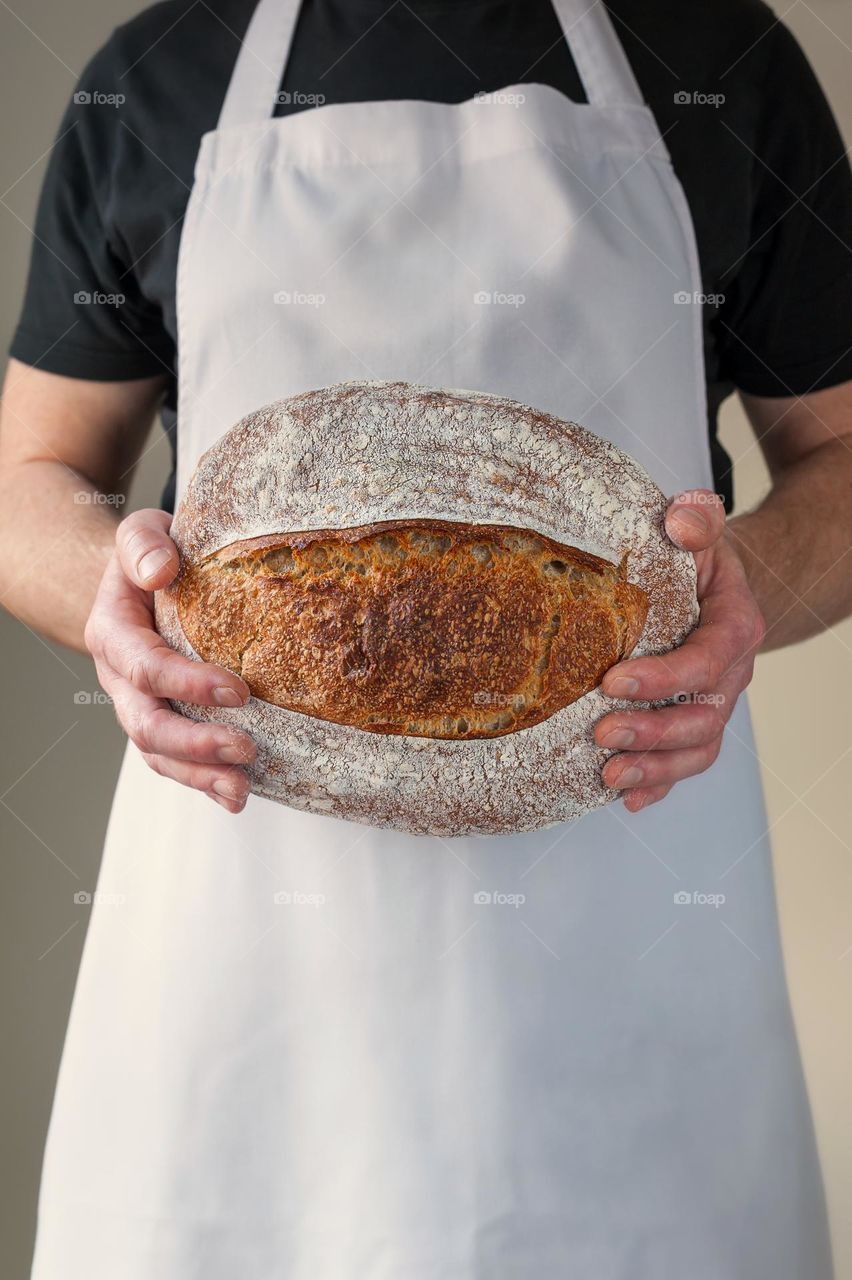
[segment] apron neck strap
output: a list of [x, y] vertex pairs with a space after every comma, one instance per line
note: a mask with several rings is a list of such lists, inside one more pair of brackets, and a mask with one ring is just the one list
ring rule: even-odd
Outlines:
[[644, 98], [609, 14], [602, 0], [553, 0], [553, 4], [589, 104], [602, 107], [617, 106], [645, 106]]
[[[275, 98], [281, 84], [300, 10], [300, 0], [258, 0], [240, 49], [219, 117], [218, 129], [259, 122], [274, 115]], [[598, 106], [643, 106], [644, 99], [608, 13], [601, 0], [553, 0], [555, 10], [590, 105]]]
[[274, 114], [275, 100], [282, 80], [299, 14], [300, 0], [258, 0], [242, 43], [220, 113], [218, 129], [255, 123], [268, 119]]

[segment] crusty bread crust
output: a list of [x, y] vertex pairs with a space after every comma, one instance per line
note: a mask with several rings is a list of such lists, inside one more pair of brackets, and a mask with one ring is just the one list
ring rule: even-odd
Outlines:
[[[502, 526], [626, 568], [629, 583], [645, 594], [648, 611], [640, 635], [626, 638], [623, 652], [663, 653], [682, 642], [698, 619], [695, 561], [668, 539], [663, 526], [667, 500], [641, 466], [613, 445], [571, 422], [511, 400], [480, 392], [439, 390], [398, 382], [350, 382], [297, 395], [252, 411], [202, 455], [181, 496], [171, 531], [181, 555], [181, 575], [155, 598], [156, 622], [167, 643], [190, 658], [201, 656], [184, 629], [179, 603], [186, 583], [210, 557], [251, 555], [298, 530], [306, 551], [317, 537], [334, 539], [339, 549], [387, 523], [449, 522], [455, 526]], [[369, 731], [254, 697], [241, 709], [174, 704], [193, 719], [228, 723], [251, 734], [258, 748], [257, 760], [249, 772], [257, 795], [315, 813], [413, 832], [449, 836], [519, 832], [572, 820], [617, 797], [600, 779], [608, 752], [593, 741], [594, 723], [607, 712], [626, 704], [604, 696], [597, 683], [586, 692], [530, 726], [485, 737], [442, 738], [389, 731]], [[560, 626], [566, 656], [595, 648], [588, 635], [571, 638], [571, 618]], [[526, 574], [530, 563], [522, 556], [509, 562]], [[563, 688], [576, 677], [567, 658]], [[195, 638], [217, 628], [209, 619]], [[558, 676], [551, 653], [549, 675]]]
[[504, 526], [419, 520], [381, 522], [360, 528], [298, 532], [240, 541], [187, 568], [179, 588], [178, 613], [184, 631], [197, 653], [242, 675], [255, 697], [282, 707], [373, 732], [460, 740], [498, 736], [536, 725], [596, 686], [607, 669], [632, 650], [648, 612], [645, 591], [626, 580], [626, 569], [533, 532]]

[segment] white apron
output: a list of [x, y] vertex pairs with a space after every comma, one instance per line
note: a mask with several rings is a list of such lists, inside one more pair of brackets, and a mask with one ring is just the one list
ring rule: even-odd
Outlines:
[[[747, 710], [741, 702], [717, 765], [635, 818], [615, 804], [571, 825], [516, 837], [445, 839], [402, 835], [293, 811], [253, 796], [240, 817], [150, 772], [130, 746], [117, 791], [57, 1089], [42, 1183], [35, 1280], [828, 1280], [830, 1268], [819, 1171], [782, 968], [765, 820]], [[271, 120], [298, 5], [261, 0], [231, 81], [218, 130], [203, 138], [180, 250], [178, 297], [180, 374], [179, 495], [200, 453], [247, 411], [277, 398], [348, 378], [391, 378], [496, 392], [580, 421], [634, 455], [667, 492], [711, 483], [699, 306], [674, 300], [702, 289], [694, 236], [684, 195], [603, 6], [566, 0], [556, 6], [589, 99], [577, 105], [549, 87], [527, 83], [460, 106], [411, 101], [326, 106]]]

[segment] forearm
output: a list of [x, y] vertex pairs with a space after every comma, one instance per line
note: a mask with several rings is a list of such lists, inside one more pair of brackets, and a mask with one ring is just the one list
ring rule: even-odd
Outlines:
[[93, 484], [57, 461], [36, 459], [5, 466], [0, 473], [0, 538], [4, 547], [0, 562], [0, 604], [29, 626], [70, 647], [86, 651], [82, 634], [105, 566], [112, 550], [119, 517], [114, 504], [103, 500]]
[[776, 473], [770, 494], [756, 510], [730, 520], [728, 527], [732, 539], [743, 560], [749, 582], [768, 626], [763, 650], [778, 648], [808, 638], [852, 613], [852, 451], [844, 441], [834, 439]]

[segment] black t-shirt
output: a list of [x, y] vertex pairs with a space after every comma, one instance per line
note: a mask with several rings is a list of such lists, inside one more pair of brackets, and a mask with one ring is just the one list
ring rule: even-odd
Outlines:
[[[707, 393], [716, 486], [731, 506], [731, 465], [716, 439], [717, 408], [734, 387], [763, 396], [797, 395], [852, 379], [852, 177], [839, 134], [823, 93], [795, 39], [761, 0], [609, 0], [608, 7], [636, 76], [664, 136], [695, 221], [705, 295], [724, 295], [722, 305], [704, 305]], [[18, 359], [56, 373], [96, 380], [132, 379], [169, 371], [171, 383], [162, 417], [174, 450], [176, 409], [175, 274], [180, 233], [200, 137], [213, 128], [253, 6], [250, 0], [164, 0], [119, 29], [88, 65], [62, 122], [42, 192], [25, 301], [11, 350]], [[304, 0], [282, 86], [278, 115], [308, 108], [311, 94], [332, 102], [409, 98], [455, 102], [514, 83], [543, 82], [581, 102], [585, 96], [549, 0]], [[173, 475], [163, 505], [173, 502]]]

